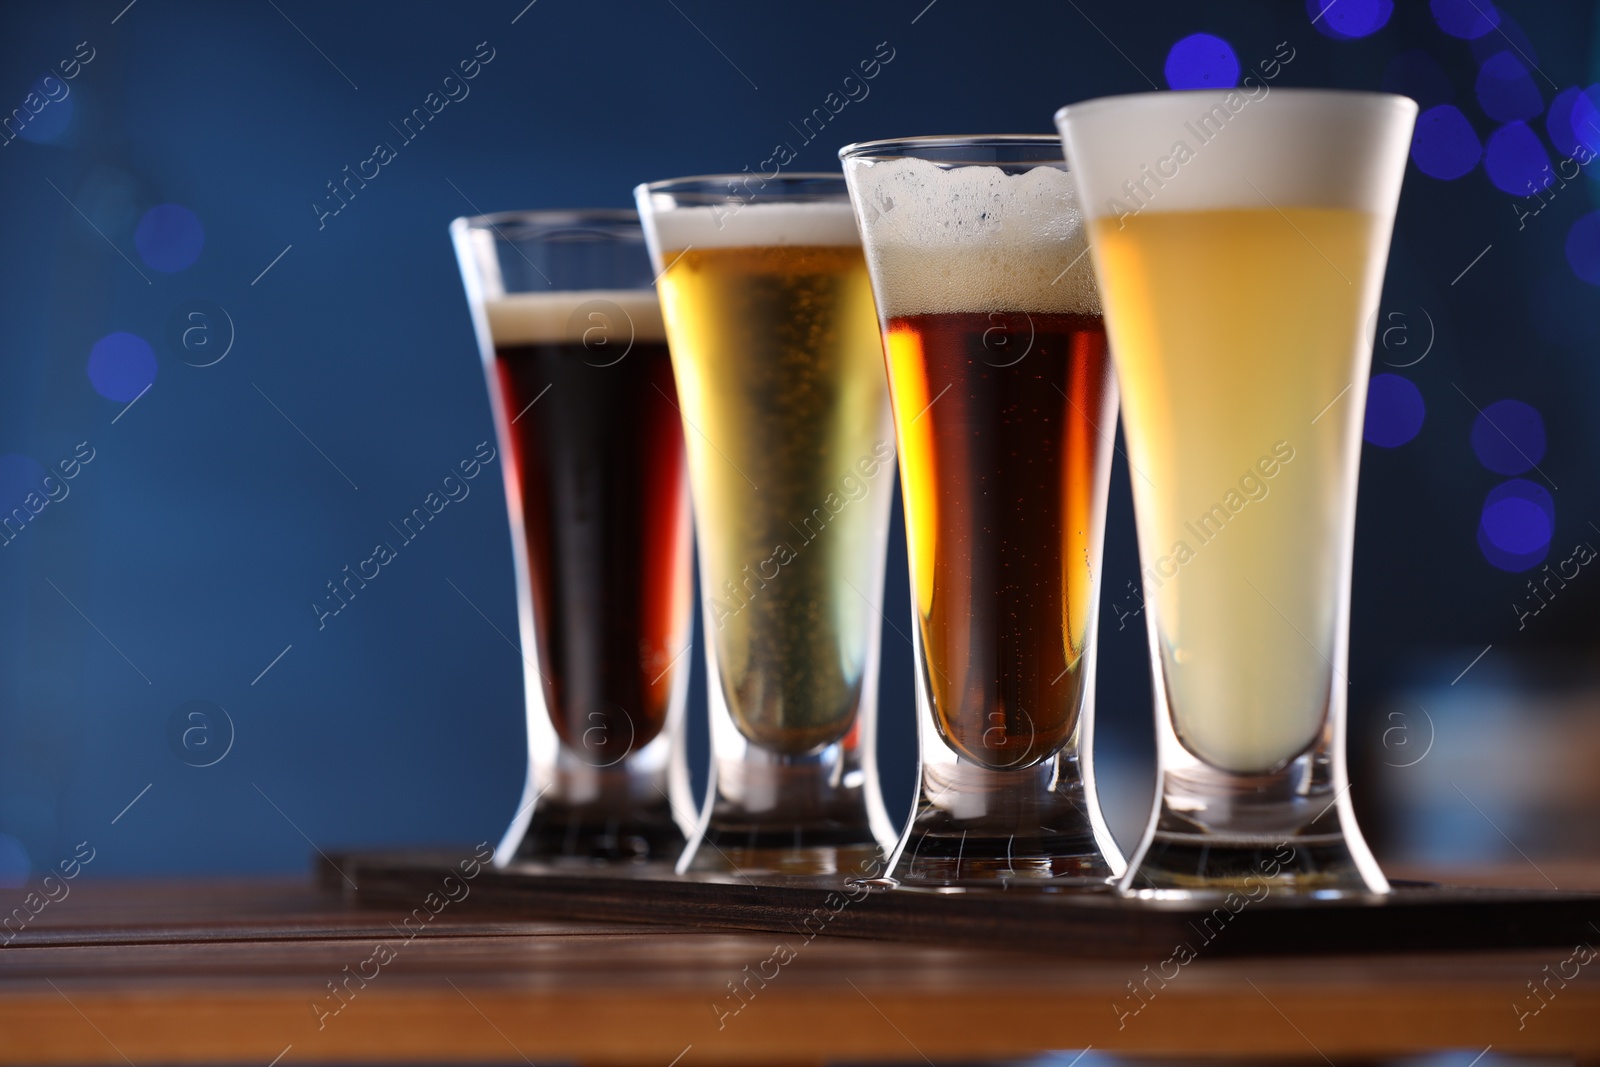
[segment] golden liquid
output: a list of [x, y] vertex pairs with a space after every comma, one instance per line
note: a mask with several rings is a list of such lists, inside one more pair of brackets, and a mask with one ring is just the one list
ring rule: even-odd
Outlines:
[[1118, 370], [1144, 574], [1144, 601], [1152, 609], [1173, 725], [1184, 746], [1208, 764], [1239, 773], [1272, 771], [1307, 749], [1321, 731], [1334, 686], [1344, 686], [1345, 587], [1370, 350], [1363, 333], [1377, 303], [1388, 245], [1388, 227], [1364, 211], [1292, 207], [1146, 214], [1094, 220], [1091, 232], [1115, 366]]
[[699, 538], [708, 640], [713, 641], [723, 695], [740, 731], [763, 748], [790, 755], [810, 752], [844, 737], [854, 726], [871, 637], [882, 623], [869, 598], [875, 598], [893, 479], [893, 440], [882, 349], [865, 262], [859, 246], [665, 250], [669, 268], [658, 282], [679, 388]]

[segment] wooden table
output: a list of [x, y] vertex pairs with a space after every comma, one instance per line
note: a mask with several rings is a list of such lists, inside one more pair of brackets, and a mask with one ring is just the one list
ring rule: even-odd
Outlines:
[[[1600, 959], [1561, 986], [1552, 978], [1541, 1011], [1529, 990], [1573, 955], [1565, 950], [1484, 953], [1194, 961], [1139, 1002], [1128, 987], [1146, 977], [1145, 964], [832, 938], [695, 931], [681, 927], [538, 921], [473, 908], [470, 899], [443, 908], [422, 933], [407, 938], [402, 909], [356, 908], [305, 880], [96, 882], [85, 876], [0, 949], [0, 1063], [215, 1063], [440, 1062], [697, 1064], [849, 1061], [925, 1062], [1014, 1058], [1050, 1049], [1277, 1057], [1336, 1063], [1437, 1049], [1561, 1054], [1600, 1065]], [[1545, 867], [1543, 872], [1571, 889], [1600, 889], [1600, 868]], [[1506, 885], [1518, 880], [1500, 873], [1477, 879]], [[1524, 884], [1546, 884], [1530, 871]]]

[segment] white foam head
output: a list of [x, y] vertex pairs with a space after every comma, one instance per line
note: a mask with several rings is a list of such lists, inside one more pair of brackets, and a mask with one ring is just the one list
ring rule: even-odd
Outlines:
[[924, 159], [849, 157], [845, 163], [880, 312], [886, 317], [916, 314], [968, 312], [1048, 312], [1100, 314], [1100, 302], [1087, 245], [1086, 232], [1072, 177], [1060, 166], [1039, 165], [1013, 175], [993, 165], [944, 166]]
[[484, 310], [493, 344], [497, 346], [593, 342], [595, 329], [605, 330], [608, 338], [664, 343], [666, 336], [658, 298], [653, 289], [524, 292], [491, 298], [484, 301]]
[[680, 206], [672, 193], [653, 192], [643, 184], [636, 189], [636, 198], [649, 249], [659, 271], [675, 254], [689, 248], [701, 249], [786, 246], [834, 247], [859, 246], [860, 238], [849, 202], [841, 196], [838, 200], [746, 202], [730, 198], [727, 202], [708, 205]]
[[1089, 216], [1243, 208], [1323, 207], [1360, 210], [1393, 220], [1418, 106], [1412, 100], [1397, 95], [1326, 90], [1273, 89], [1263, 81], [1251, 88], [1148, 93], [1103, 98], [1063, 108], [1055, 115]]

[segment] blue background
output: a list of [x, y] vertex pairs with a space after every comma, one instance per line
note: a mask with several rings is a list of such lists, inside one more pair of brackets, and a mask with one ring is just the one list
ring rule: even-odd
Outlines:
[[[0, 16], [0, 108], [20, 107], [31, 86], [87, 41], [94, 58], [0, 155], [0, 491], [8, 508], [84, 440], [95, 458], [0, 553], [0, 880], [14, 884], [92, 841], [95, 873], [303, 870], [312, 846], [496, 839], [513, 812], [524, 773], [522, 700], [510, 553], [497, 463], [321, 631], [310, 605], [493, 430], [446, 225], [455, 215], [533, 207], [628, 206], [637, 181], [754, 168], [782, 141], [800, 148], [792, 169], [835, 169], [835, 149], [852, 140], [915, 134], [1047, 130], [1059, 104], [1214, 74], [1206, 47], [1172, 45], [1199, 31], [1220, 37], [1247, 71], [1288, 41], [1295, 54], [1274, 85], [1378, 88], [1402, 75], [1458, 108], [1467, 130], [1409, 167], [1383, 305], [1411, 330], [1412, 347], [1379, 347], [1380, 368], [1410, 383], [1385, 389], [1362, 466], [1350, 671], [1356, 796], [1380, 844], [1403, 817], [1362, 786], [1393, 694], [1418, 681], [1442, 685], [1487, 644], [1495, 650], [1454, 691], [1496, 679], [1522, 692], [1557, 676], [1593, 682], [1598, 583], [1573, 589], [1524, 630], [1511, 610], [1536, 565], [1494, 546], [1600, 541], [1596, 488], [1600, 241], [1593, 182], [1580, 177], [1536, 203], [1498, 189], [1473, 151], [1503, 124], [1599, 77], [1593, 4], [1503, 3], [1503, 24], [1474, 43], [1440, 29], [1460, 5], [1407, 3], [1371, 35], [1340, 40], [1312, 25], [1316, 4], [932, 3], [756, 5], [729, 0], [451, 5], [98, 1], [9, 7]], [[1099, 692], [1101, 776], [1119, 828], [1137, 830], [1151, 789], [1149, 683], [1143, 617], [1128, 617], [1137, 570], [1125, 466], [1117, 460], [1107, 536]], [[914, 728], [902, 539], [891, 550], [882, 699], [882, 762], [892, 809], [910, 799]], [[1525, 477], [1554, 503], [1501, 508], [1482, 542], [1479, 512], [1504, 478], [1474, 455], [1475, 409], [1509, 397], [1535, 409], [1546, 451]], [[328, 183], [366, 157], [482, 41], [494, 52], [476, 79], [337, 214], [317, 221]], [[192, 700], [226, 708], [234, 744], [212, 767], [185, 764], [169, 728]], [[794, 129], [884, 41], [894, 57], [815, 142], [802, 147]], [[172, 322], [207, 300], [209, 340], [232, 347], [217, 364], [168, 339]], [[1527, 140], [1560, 159], [1543, 113], [1504, 139], [1503, 166], [1527, 169]], [[90, 351], [118, 332], [144, 340], [117, 339], [91, 379]], [[704, 715], [699, 649], [690, 715]], [[1498, 59], [1505, 40], [1537, 70]], [[1350, 19], [1389, 5], [1345, 0]]]

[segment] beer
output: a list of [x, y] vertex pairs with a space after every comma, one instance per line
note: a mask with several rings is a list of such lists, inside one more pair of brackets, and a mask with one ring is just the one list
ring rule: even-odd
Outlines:
[[[1106, 483], [1116, 417], [1117, 391], [1081, 223], [1072, 213], [1072, 185], [1059, 163], [1010, 176], [993, 167], [942, 168], [921, 158], [883, 162], [853, 173], [869, 211], [869, 243], [882, 311], [900, 453], [911, 568], [927, 689], [938, 734], [961, 756], [990, 769], [1027, 768], [1057, 752], [1074, 733], [1090, 676], [1084, 661], [1093, 627]], [[962, 204], [976, 217], [950, 226], [941, 211], [947, 203]]]
[[1374, 318], [1417, 110], [1414, 100], [1384, 94], [1256, 87], [1136, 95], [1075, 104], [1056, 113], [1089, 221], [1108, 332], [1123, 391], [1123, 415], [1132, 482], [1155, 688], [1159, 794], [1145, 836], [1120, 888], [1127, 893], [1161, 895], [1266, 885], [1329, 895], [1389, 891], [1356, 825], [1345, 764], [1348, 626], [1357, 480]]
[[[1109, 368], [1104, 327], [1098, 314], [972, 312], [888, 316], [886, 339], [897, 416], [913, 576], [926, 674], [938, 734], [964, 757], [990, 768], [1028, 767], [1056, 752], [1073, 733], [1090, 673], [1083, 669], [1094, 608], [1092, 558], [1096, 554], [1105, 471], [1116, 414], [1116, 385]], [[1000, 330], [1010, 346], [1032, 345], [1012, 366], [997, 366]]]
[[1106, 301], [1119, 312], [1118, 351], [1131, 462], [1150, 480], [1133, 479], [1141, 536], [1150, 548], [1143, 596], [1153, 604], [1174, 729], [1185, 747], [1211, 765], [1238, 773], [1263, 773], [1283, 765], [1311, 746], [1322, 731], [1334, 678], [1344, 626], [1340, 600], [1326, 593], [1341, 582], [1353, 530], [1342, 518], [1356, 476], [1366, 379], [1364, 327], [1384, 269], [1388, 222], [1352, 209], [1285, 206], [1142, 214], [1122, 221], [1105, 217], [1092, 224]]
[[881, 548], [894, 458], [882, 355], [866, 267], [847, 203], [835, 202], [683, 209], [658, 216], [660, 259], [667, 265], [657, 284], [671, 335], [698, 523], [707, 640], [711, 642], [722, 697], [740, 734], [766, 751], [793, 756], [813, 753], [847, 736], [856, 722], [880, 621], [874, 605], [882, 580]]
[[485, 308], [494, 347], [494, 382], [510, 445], [506, 459], [514, 522], [524, 543], [535, 624], [536, 653], [545, 705], [560, 740], [583, 761], [603, 768], [648, 745], [664, 728], [673, 696], [675, 669], [689, 641], [689, 518], [683, 442], [671, 364], [656, 296], [649, 290], [519, 293], [488, 300]]

